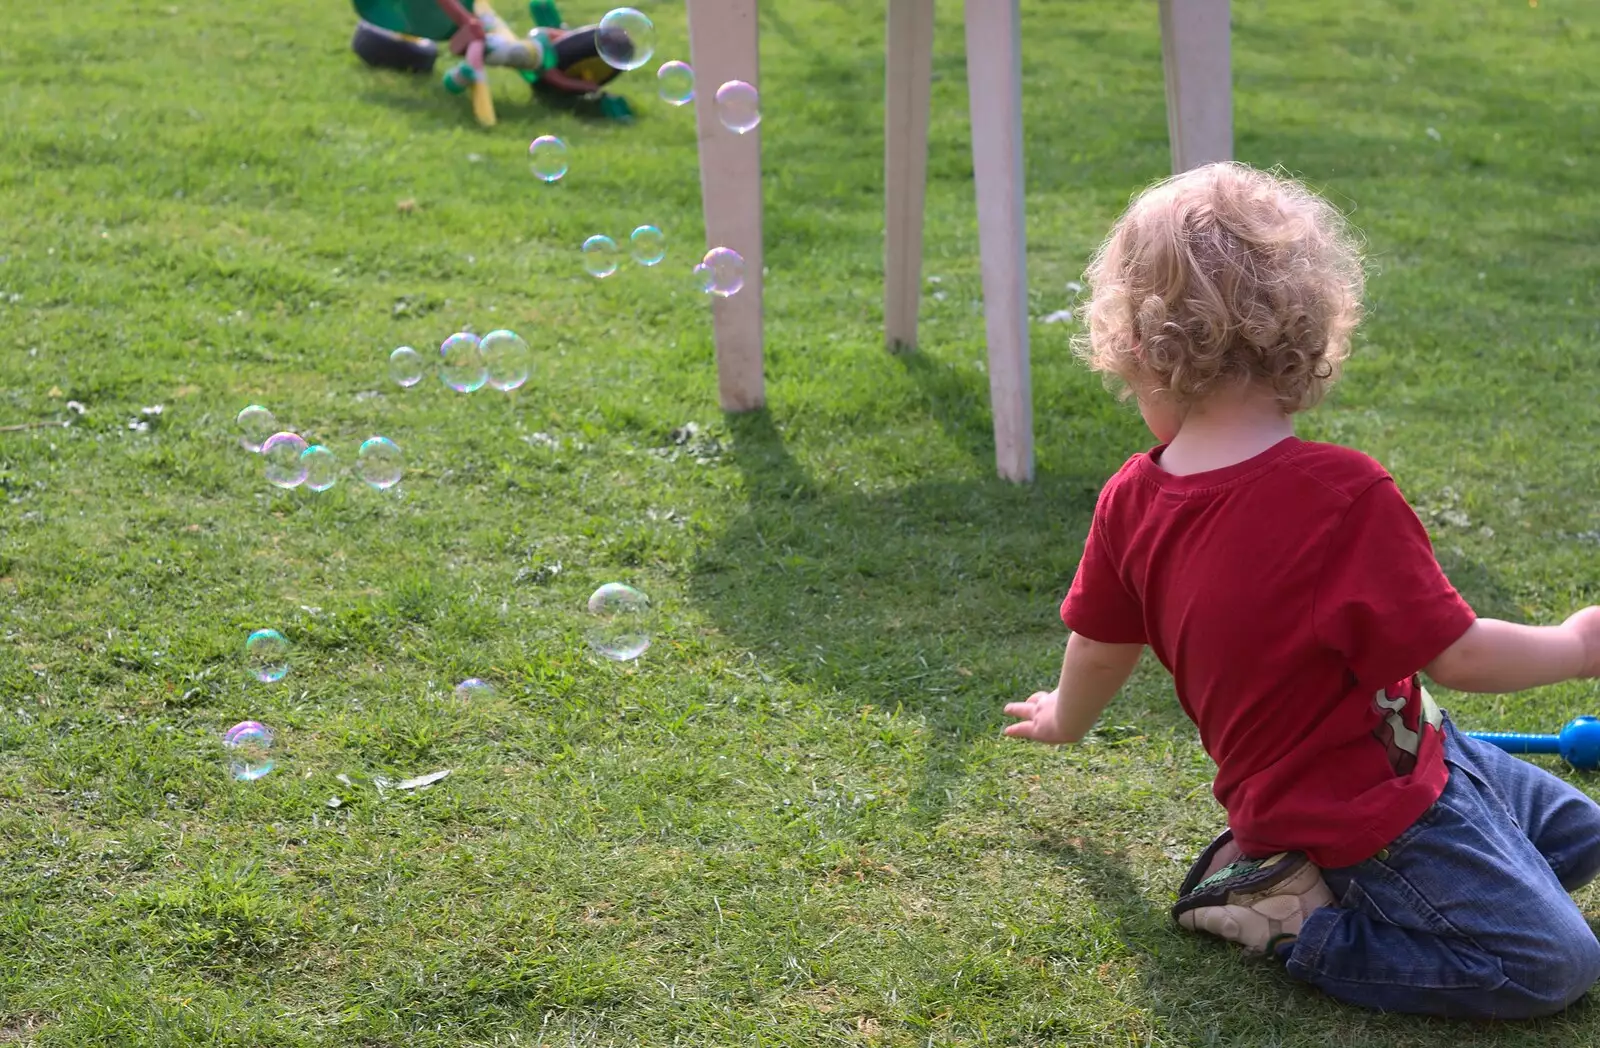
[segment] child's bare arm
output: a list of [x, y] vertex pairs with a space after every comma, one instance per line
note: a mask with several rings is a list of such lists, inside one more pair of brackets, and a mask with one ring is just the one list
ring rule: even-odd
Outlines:
[[1531, 626], [1490, 619], [1478, 619], [1455, 643], [1424, 669], [1430, 678], [1448, 689], [1472, 693], [1511, 693], [1577, 678], [1600, 676], [1600, 607], [1587, 607], [1558, 626]]
[[1038, 692], [1023, 702], [1009, 704], [1003, 709], [1007, 715], [1019, 718], [1018, 722], [1007, 726], [1004, 734], [1055, 744], [1078, 742], [1093, 726], [1100, 714], [1129, 678], [1144, 648], [1144, 644], [1107, 644], [1074, 633], [1069, 636], [1057, 689], [1051, 692]]

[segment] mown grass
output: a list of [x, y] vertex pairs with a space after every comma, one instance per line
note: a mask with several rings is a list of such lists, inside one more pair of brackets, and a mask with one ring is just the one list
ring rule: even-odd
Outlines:
[[[1039, 480], [1021, 489], [994, 479], [958, 4], [939, 4], [922, 354], [890, 358], [880, 336], [882, 16], [841, 3], [769, 4], [763, 12], [769, 411], [730, 419], [717, 412], [708, 313], [682, 283], [702, 235], [691, 115], [656, 103], [646, 72], [617, 81], [641, 115], [625, 128], [532, 107], [514, 78], [497, 80], [503, 125], [485, 133], [436, 85], [363, 69], [345, 49], [353, 15], [339, 3], [166, 7], [95, 0], [40, 9], [0, 42], [0, 425], [73, 418], [72, 427], [0, 433], [0, 1038], [39, 1046], [667, 1044], [1576, 1045], [1600, 1040], [1592, 1005], [1534, 1025], [1465, 1025], [1356, 1013], [1172, 928], [1164, 913], [1188, 859], [1220, 825], [1204, 754], [1148, 659], [1088, 744], [1058, 752], [999, 739], [1000, 705], [1052, 680], [1063, 635], [1056, 617], [1099, 485], [1148, 434], [1069, 359], [1070, 324], [1033, 329]], [[1431, 525], [1441, 561], [1481, 614], [1548, 622], [1598, 598], [1594, 370], [1600, 344], [1599, 11], [1583, 3], [1241, 2], [1234, 3], [1237, 155], [1302, 175], [1351, 212], [1371, 246], [1371, 316], [1338, 397], [1303, 421], [1301, 435], [1358, 445], [1388, 465]], [[1066, 288], [1129, 195], [1168, 165], [1154, 5], [1025, 3], [1030, 293], [1038, 317], [1071, 304]], [[252, 401], [349, 461], [361, 438], [386, 433], [408, 453], [407, 478], [385, 495], [346, 480], [325, 495], [271, 490], [230, 434], [233, 414]], [[383, 359], [396, 344], [430, 345], [464, 325], [517, 327], [540, 351], [534, 380], [512, 396], [390, 386]], [[664, 615], [656, 645], [635, 665], [602, 664], [584, 648], [584, 597], [612, 579], [645, 588]], [[1590, 684], [1501, 698], [1448, 696], [1467, 726], [1551, 730], [1598, 702]], [[576, 263], [581, 239], [644, 222], [668, 231], [668, 264], [593, 282]], [[280, 770], [252, 785], [227, 777], [219, 735], [246, 717], [278, 730]], [[281, 628], [296, 644], [296, 667], [280, 686], [245, 676], [241, 642], [257, 626]], [[525, 171], [526, 141], [548, 131], [572, 144], [572, 173], [547, 188]], [[659, 4], [660, 58], [688, 57], [682, 8]], [[425, 792], [379, 795], [370, 782], [445, 768], [454, 774]], [[499, 697], [462, 705], [450, 689], [468, 675], [492, 680]]]

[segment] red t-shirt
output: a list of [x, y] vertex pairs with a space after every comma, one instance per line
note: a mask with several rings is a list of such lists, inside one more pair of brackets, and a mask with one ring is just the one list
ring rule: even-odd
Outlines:
[[1165, 445], [1131, 458], [1102, 490], [1075, 579], [1060, 611], [1068, 629], [1105, 643], [1147, 643], [1173, 676], [1178, 698], [1219, 770], [1213, 788], [1241, 848], [1252, 857], [1299, 849], [1327, 869], [1370, 858], [1432, 806], [1447, 782], [1440, 732], [1422, 716], [1421, 685], [1416, 674], [1464, 634], [1476, 616], [1442, 572], [1421, 522], [1382, 465], [1356, 450], [1289, 437], [1254, 458], [1228, 467], [1186, 476], [1168, 475], [1157, 463]]

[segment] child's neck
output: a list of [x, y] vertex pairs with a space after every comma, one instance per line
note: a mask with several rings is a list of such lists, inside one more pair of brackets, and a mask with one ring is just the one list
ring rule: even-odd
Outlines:
[[1284, 412], [1272, 397], [1251, 392], [1236, 394], [1225, 394], [1195, 405], [1185, 415], [1178, 431], [1160, 457], [1159, 464], [1165, 471], [1180, 476], [1224, 468], [1252, 458], [1294, 434], [1293, 417]]

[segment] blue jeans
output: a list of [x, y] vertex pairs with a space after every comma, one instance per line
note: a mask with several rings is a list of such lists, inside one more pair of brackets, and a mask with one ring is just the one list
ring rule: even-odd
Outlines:
[[1445, 718], [1445, 754], [1450, 781], [1435, 804], [1377, 856], [1352, 866], [1323, 871], [1338, 906], [1319, 909], [1307, 918], [1287, 958], [1288, 972], [1344, 1002], [1384, 1011], [1476, 1018], [1529, 1018], [1556, 1013], [1583, 995], [1600, 977], [1600, 942], [1568, 893], [1600, 874], [1600, 805], [1553, 774], [1456, 730]]

